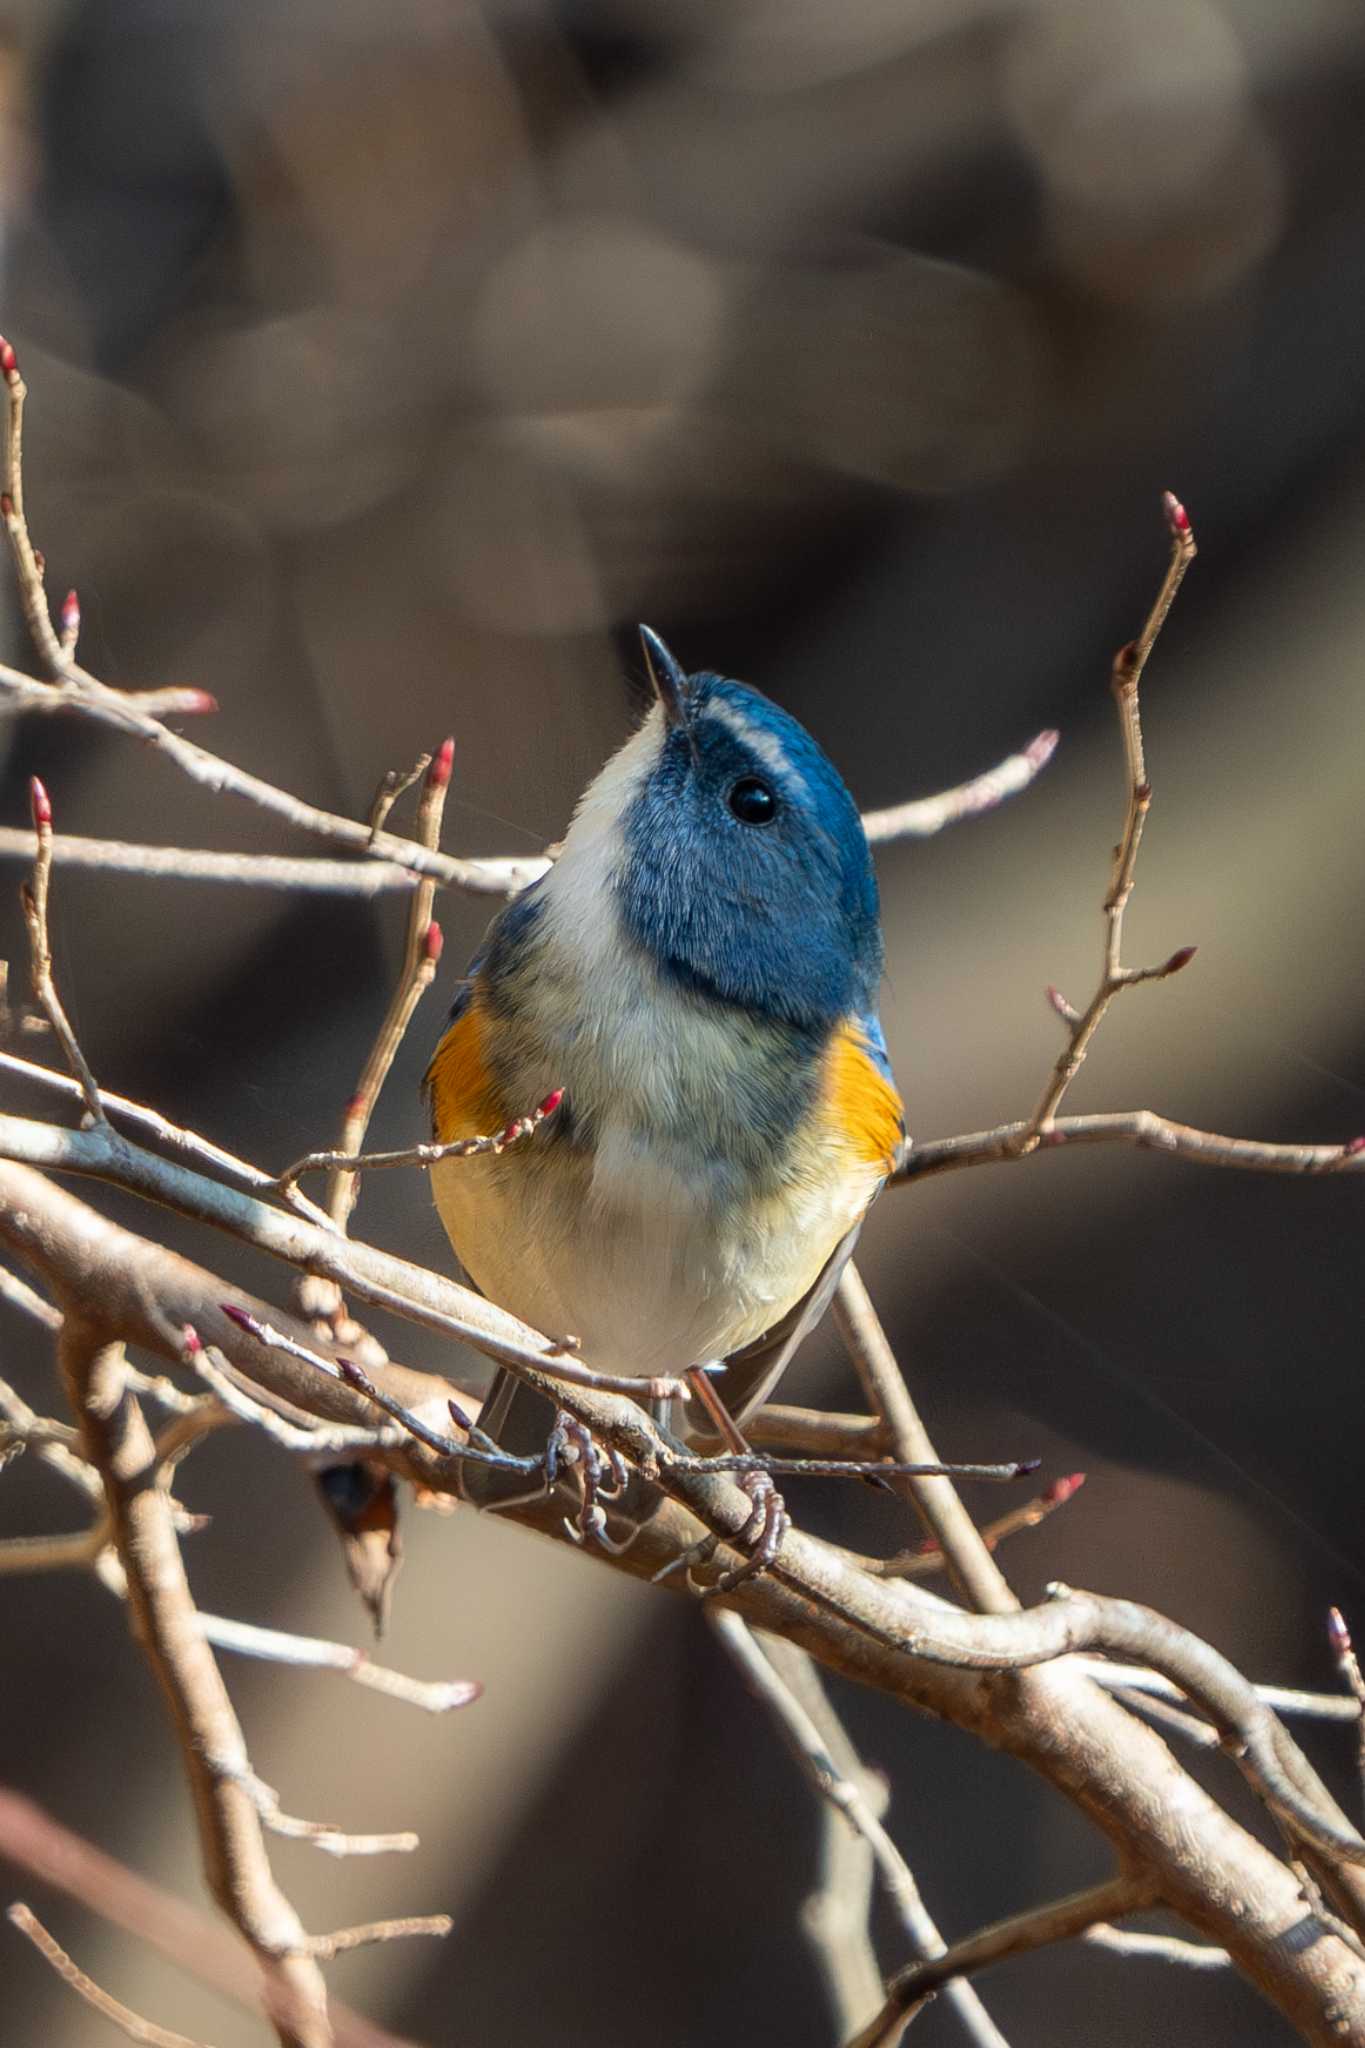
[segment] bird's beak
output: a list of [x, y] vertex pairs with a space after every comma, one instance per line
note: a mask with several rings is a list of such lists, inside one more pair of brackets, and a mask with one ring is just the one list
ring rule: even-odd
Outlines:
[[668, 726], [682, 730], [689, 739], [694, 755], [696, 751], [688, 704], [686, 674], [659, 635], [646, 625], [641, 624], [639, 630], [646, 664]]

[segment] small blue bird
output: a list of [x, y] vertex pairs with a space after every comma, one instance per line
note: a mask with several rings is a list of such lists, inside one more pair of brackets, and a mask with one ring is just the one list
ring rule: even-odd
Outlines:
[[823, 1313], [869, 1206], [903, 1155], [907, 1137], [876, 1008], [883, 961], [875, 875], [857, 808], [831, 761], [800, 724], [758, 691], [710, 672], [687, 676], [656, 634], [640, 629], [657, 703], [585, 791], [552, 869], [495, 917], [465, 979], [426, 1078], [439, 1143], [497, 1129], [561, 1086], [563, 1105], [532, 1143], [435, 1166], [434, 1197], [457, 1258], [478, 1290], [542, 1331], [575, 1334], [593, 1368], [627, 1376], [673, 1376], [724, 1361], [714, 1384], [736, 1423], [767, 1397], [797, 1344]]

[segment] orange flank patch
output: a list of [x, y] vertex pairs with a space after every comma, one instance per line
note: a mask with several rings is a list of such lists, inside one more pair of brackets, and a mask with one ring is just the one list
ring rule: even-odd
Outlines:
[[863, 1163], [891, 1171], [904, 1134], [903, 1106], [897, 1092], [870, 1057], [856, 1025], [844, 1025], [837, 1033], [827, 1054], [825, 1103], [833, 1126]]
[[441, 1039], [427, 1072], [426, 1083], [431, 1093], [434, 1135], [439, 1143], [498, 1132], [508, 1120], [485, 1052], [489, 1026], [476, 991], [467, 1008]]

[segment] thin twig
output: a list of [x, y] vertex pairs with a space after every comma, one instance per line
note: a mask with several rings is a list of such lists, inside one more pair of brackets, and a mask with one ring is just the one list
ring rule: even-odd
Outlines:
[[1196, 549], [1188, 514], [1169, 491], [1162, 500], [1171, 540], [1170, 558], [1161, 588], [1139, 636], [1115, 655], [1111, 680], [1123, 739], [1128, 785], [1127, 810], [1104, 903], [1105, 937], [1101, 977], [1086, 1010], [1078, 1013], [1057, 991], [1049, 990], [1049, 998], [1067, 1030], [1067, 1043], [1017, 1146], [1021, 1154], [1033, 1150], [1052, 1128], [1055, 1115], [1112, 1001], [1123, 988], [1167, 977], [1187, 966], [1196, 949], [1184, 946], [1161, 965], [1137, 969], [1125, 966], [1121, 960], [1124, 914], [1134, 883], [1136, 861], [1152, 794], [1146, 770], [1140, 715], [1139, 689], [1143, 670]]
[[1085, 1931], [1082, 1938], [1086, 1943], [1127, 1958], [1160, 1960], [1198, 1970], [1221, 1970], [1230, 1966], [1231, 1960], [1227, 1950], [1212, 1944], [1194, 1943], [1178, 1937], [1119, 1929], [1099, 1921]]
[[1027, 788], [1053, 757], [1060, 735], [1051, 729], [1039, 733], [1021, 750], [963, 784], [931, 796], [863, 814], [862, 822], [869, 844], [884, 844], [904, 837], [923, 838], [936, 834], [944, 827], [991, 810], [1011, 796]]
[[21, 888], [21, 899], [29, 940], [31, 973], [34, 996], [55, 1033], [73, 1077], [78, 1081], [90, 1117], [99, 1124], [108, 1122], [100, 1093], [56, 990], [48, 926], [48, 902], [53, 839], [51, 802], [45, 787], [36, 776], [30, 781], [30, 795], [37, 847], [31, 879]]
[[[370, 898], [392, 892], [411, 893], [419, 879], [410, 869], [394, 863], [335, 860], [319, 856], [293, 857], [258, 853], [179, 848], [62, 834], [53, 845], [54, 866], [174, 881], [199, 881]], [[33, 860], [37, 836], [24, 828], [0, 827], [0, 859]]]
[[62, 1320], [60, 1312], [39, 1293], [7, 1268], [0, 1266], [0, 1297], [51, 1331], [59, 1328]]
[[[1039, 1526], [1074, 1496], [1085, 1482], [1085, 1473], [1072, 1473], [1052, 1481], [1034, 1498], [980, 1528], [981, 1539], [991, 1552], [1010, 1536]], [[928, 1537], [918, 1548], [904, 1550], [885, 1560], [870, 1559], [866, 1567], [877, 1576], [911, 1578], [929, 1576], [945, 1568], [945, 1557], [936, 1538]]]
[[495, 1156], [534, 1133], [559, 1108], [564, 1091], [557, 1088], [531, 1112], [515, 1119], [499, 1132], [440, 1143], [428, 1142], [397, 1150], [364, 1153], [329, 1151], [311, 1152], [291, 1163], [272, 1184], [282, 1192], [289, 1190], [303, 1173], [322, 1170], [357, 1176], [361, 1171], [408, 1167], [426, 1168], [450, 1158], [463, 1158], [491, 1154]]
[[[1039, 1141], [1038, 1150], [1047, 1151], [1075, 1144], [1126, 1142], [1209, 1166], [1293, 1175], [1348, 1174], [1365, 1172], [1365, 1136], [1334, 1143], [1284, 1144], [1232, 1137], [1191, 1127], [1145, 1109], [1057, 1118]], [[1031, 1126], [1027, 1120], [915, 1146], [893, 1179], [902, 1184], [961, 1168], [1009, 1161], [1032, 1155], [1022, 1148]]]
[[[299, 1190], [283, 1185], [282, 1177], [274, 1176], [231, 1153], [203, 1135], [173, 1123], [152, 1108], [102, 1088], [98, 1095], [108, 1122], [119, 1121], [235, 1187], [261, 1195], [280, 1193], [298, 1213], [329, 1229], [334, 1227], [326, 1213]], [[78, 1081], [35, 1063], [0, 1050], [0, 1072], [75, 1104], [85, 1099]]]
[[[708, 1618], [755, 1693], [772, 1714], [794, 1757], [821, 1798], [847, 1829], [862, 1839], [914, 1954], [925, 1958], [942, 1954], [946, 1945], [922, 1898], [911, 1869], [887, 1831], [867, 1792], [869, 1775], [830, 1702], [807, 1653], [777, 1638], [759, 1641], [738, 1615], [711, 1605]], [[973, 1989], [965, 1984], [954, 1984], [950, 1997], [971, 2039], [981, 2048], [1007, 2048], [1003, 2038]], [[840, 1911], [836, 1929], [824, 1927], [821, 1933], [837, 1947], [853, 1938], [857, 1924]], [[837, 1911], [848, 1902], [830, 1899], [829, 1906]], [[866, 1914], [861, 1917], [862, 1934], [866, 1935]]]
[[[290, 1815], [281, 1809], [276, 1791], [248, 1770], [242, 1776], [241, 1783], [254, 1804], [262, 1822], [269, 1831], [285, 1839], [304, 1841], [314, 1848], [338, 1858], [396, 1853], [412, 1853], [420, 1846], [418, 1834], [410, 1830], [373, 1834], [347, 1833], [332, 1823], [311, 1821]], [[305, 1935], [302, 1946], [305, 1953], [316, 1954], [313, 1937]]]
[[91, 2008], [122, 2031], [126, 2037], [149, 2048], [203, 2048], [200, 2044], [181, 2034], [162, 2027], [140, 2016], [98, 1986], [61, 1947], [25, 1903], [15, 1902], [8, 1907], [6, 1916], [12, 1925], [29, 1940], [61, 1979]]
[[331, 1670], [365, 1688], [428, 1713], [442, 1714], [464, 1706], [479, 1698], [483, 1689], [478, 1680], [422, 1681], [371, 1661], [364, 1650], [346, 1644], [284, 1632], [201, 1612], [199, 1618], [205, 1637], [220, 1649], [297, 1668]]
[[444, 1937], [450, 1933], [454, 1923], [449, 1915], [439, 1914], [397, 1918], [369, 1923], [337, 1931], [331, 1934], [309, 1937], [309, 1953], [323, 1961], [356, 1948], [394, 1940], [420, 1936]]
[[[260, 2018], [260, 1972], [253, 1958], [232, 1929], [132, 1871], [65, 1826], [31, 1800], [0, 1785], [0, 1856], [38, 1881], [154, 1950], [185, 1973]], [[412, 2042], [403, 2040], [334, 1999], [330, 2008], [337, 2048], [416, 2048]]]
[[[345, 1109], [335, 1151], [341, 1161], [360, 1154], [378, 1098], [417, 1006], [435, 976], [442, 949], [441, 929], [433, 920], [436, 881], [428, 875], [420, 879], [408, 910], [403, 961], [398, 980], [353, 1094]], [[371, 832], [380, 830], [389, 807], [409, 782], [424, 777], [414, 836], [423, 848], [438, 851], [444, 810], [453, 767], [454, 739], [446, 738], [433, 756], [425, 757], [411, 777], [380, 793], [371, 817]], [[358, 1173], [354, 1166], [333, 1164], [330, 1169], [322, 1206], [344, 1231], [359, 1191]]]
[[[851, 1259], [841, 1276], [834, 1302], [834, 1318], [870, 1403], [884, 1419], [896, 1456], [907, 1461], [935, 1462], [935, 1451], [859, 1272]], [[1019, 1604], [949, 1478], [926, 1478], [907, 1481], [909, 1495], [935, 1540], [953, 1576], [973, 1605], [984, 1612], [1008, 1612]]]
[[1125, 1875], [1041, 1907], [1004, 1919], [951, 1946], [938, 1957], [912, 1965], [893, 1980], [882, 2012], [848, 2044], [846, 2048], [890, 2048], [920, 2004], [950, 1978], [974, 1972], [1007, 1958], [1078, 1937], [1095, 1924], [1117, 1918], [1152, 1903], [1150, 1890], [1138, 1880]]
[[183, 1357], [236, 1419], [260, 1430], [287, 1451], [313, 1456], [372, 1451], [394, 1441], [392, 1430], [355, 1428], [342, 1425], [311, 1424], [300, 1428], [237, 1385], [221, 1352], [201, 1344], [196, 1332], [188, 1328], [183, 1333]]

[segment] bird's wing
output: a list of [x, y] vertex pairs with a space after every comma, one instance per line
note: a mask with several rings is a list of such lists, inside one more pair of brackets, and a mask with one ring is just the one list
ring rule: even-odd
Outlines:
[[740, 1423], [768, 1397], [799, 1345], [826, 1313], [862, 1228], [862, 1217], [838, 1243], [808, 1290], [775, 1326], [725, 1360], [726, 1370], [716, 1378], [716, 1390], [734, 1420]]

